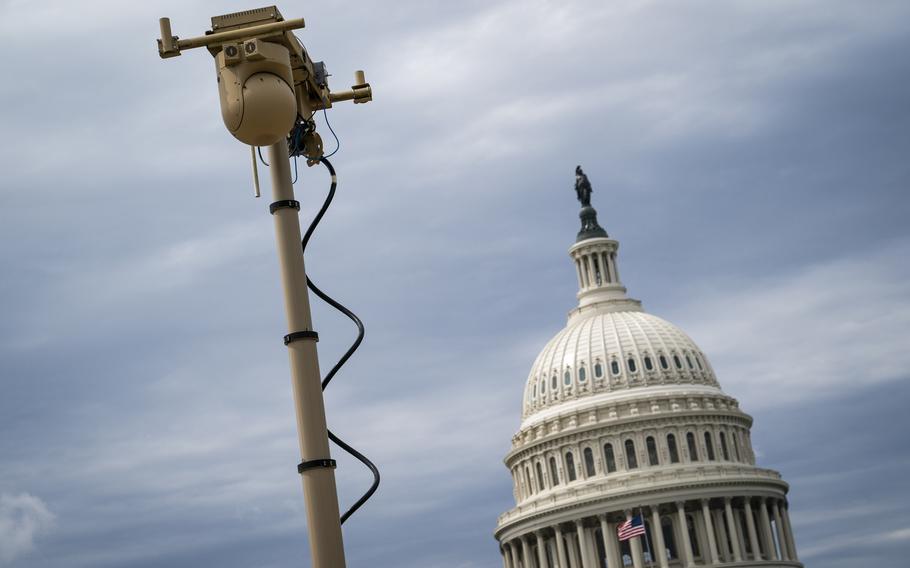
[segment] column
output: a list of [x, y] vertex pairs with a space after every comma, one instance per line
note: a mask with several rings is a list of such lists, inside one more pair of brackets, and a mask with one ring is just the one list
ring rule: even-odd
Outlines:
[[718, 555], [716, 542], [709, 504], [709, 500], [701, 500], [703, 521], [705, 526], [707, 541], [707, 547], [710, 554], [711, 562], [715, 564], [719, 563], [719, 559]]
[[753, 514], [750, 497], [746, 497], [745, 502], [745, 513], [748, 536], [753, 555], [753, 560], [760, 560], [762, 557]]
[[742, 559], [748, 558], [746, 547], [746, 536], [742, 510], [733, 507], [733, 515], [736, 522], [736, 526], [737, 536]]
[[581, 267], [580, 263], [578, 259], [577, 258], [575, 262], [576, 266], [577, 276], [578, 277], [579, 289], [583, 289], [585, 287], [582, 275]]
[[765, 498], [761, 498], [760, 503], [760, 523], [762, 532], [766, 546], [765, 551], [768, 560], [779, 560], [771, 530], [771, 525]]
[[738, 536], [738, 529], [739, 525], [734, 515], [731, 503], [731, 499], [728, 497], [724, 499], [724, 504], [727, 523], [729, 530], [729, 538], [731, 543], [734, 562], [738, 562], [742, 561], [742, 553], [740, 548], [740, 544]]
[[724, 562], [729, 562], [731, 555], [728, 546], [727, 532], [724, 521], [724, 512], [720, 510], [712, 510], [712, 520], [714, 524], [720, 559]]
[[772, 501], [772, 508], [780, 551], [781, 559], [786, 561], [790, 559], [787, 542], [783, 528], [778, 502], [776, 499]]
[[567, 537], [567, 544], [569, 551], [569, 559], [571, 568], [581, 568], [580, 560], [578, 554], [577, 538], [573, 538], [570, 533]]
[[668, 568], [668, 563], [666, 549], [658, 507], [654, 505], [651, 509], [651, 524], [653, 540], [652, 563], [655, 556], [658, 561], [660, 568]]
[[556, 545], [559, 568], [569, 568], [566, 552], [566, 546], [560, 526], [556, 525], [554, 528], [556, 536]]
[[685, 511], [685, 503], [680, 501], [676, 503], [681, 538], [677, 548], [680, 554], [683, 565], [687, 568], [691, 568], [695, 567]]
[[599, 566], [596, 543], [596, 528], [588, 528], [587, 531], [588, 555], [592, 566], [596, 568]]
[[[642, 549], [642, 537], [635, 537], [628, 540], [632, 554], [633, 566], [635, 568], [644, 568], [644, 559]], [[632, 519], [632, 510], [626, 510], [625, 513], [627, 521]]]
[[601, 528], [603, 541], [608, 568], [617, 568], [623, 566], [620, 558], [618, 541], [614, 527], [607, 521], [607, 515], [599, 515], [599, 520]]
[[507, 544], [503, 544], [500, 548], [503, 559], [503, 564], [504, 568], [513, 568], [510, 556], [507, 550]]
[[522, 552], [523, 568], [534, 568], [533, 560], [529, 545], [527, 541], [524, 537], [520, 537], [522, 548]]
[[798, 561], [798, 558], [793, 531], [788, 512], [788, 508], [784, 502], [784, 506], [781, 508], [781, 512], [785, 528], [785, 533], [789, 547], [791, 560]]
[[595, 568], [593, 561], [589, 558], [587, 540], [587, 535], [584, 529], [583, 522], [582, 520], [576, 520], [576, 529], [578, 536], [579, 550], [581, 557], [581, 564], [582, 568]]
[[538, 531], [535, 533], [537, 544], [537, 554], [538, 568], [549, 568], [548, 557], [547, 559], [546, 550], [545, 539], [543, 538], [542, 531]]
[[521, 568], [518, 555], [518, 550], [513, 541], [509, 541], [508, 545], [513, 568]]

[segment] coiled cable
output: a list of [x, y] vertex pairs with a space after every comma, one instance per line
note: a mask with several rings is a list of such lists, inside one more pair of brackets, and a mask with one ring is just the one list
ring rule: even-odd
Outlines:
[[[365, 327], [357, 315], [317, 287], [307, 275], [307, 286], [315, 295], [346, 316], [356, 325], [358, 331], [356, 339], [325, 376], [321, 382], [323, 392], [340, 369], [350, 358], [362, 343], [365, 333]], [[340, 518], [341, 525], [368, 500], [377, 491], [380, 481], [380, 473], [377, 467], [368, 458], [334, 434], [330, 429], [327, 437], [338, 446], [361, 462], [372, 472], [373, 481], [370, 487]], [[331, 185], [323, 204], [304, 234], [301, 244], [304, 253], [310, 239], [332, 202], [337, 188], [337, 179], [335, 169], [326, 158], [322, 157], [319, 161], [326, 167], [331, 176]]]

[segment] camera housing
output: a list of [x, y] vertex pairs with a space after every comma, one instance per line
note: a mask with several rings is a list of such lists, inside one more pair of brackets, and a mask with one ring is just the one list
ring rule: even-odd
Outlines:
[[232, 135], [246, 144], [256, 146], [267, 146], [284, 139], [293, 126], [297, 115], [297, 103], [294, 91], [289, 52], [284, 46], [257, 39], [223, 45], [215, 57], [221, 111], [224, 124]]

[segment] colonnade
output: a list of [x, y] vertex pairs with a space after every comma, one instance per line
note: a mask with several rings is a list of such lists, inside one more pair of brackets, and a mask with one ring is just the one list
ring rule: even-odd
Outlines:
[[[766, 497], [735, 496], [721, 498], [692, 500], [646, 505], [638, 510], [612, 511], [557, 524], [524, 534], [500, 544], [504, 568], [621, 568], [630, 564], [635, 568], [653, 567], [657, 568], [715, 566], [738, 562], [799, 562], [796, 551], [786, 500]], [[647, 536], [620, 542], [617, 535], [618, 526], [634, 514], [641, 514], [646, 523]]]

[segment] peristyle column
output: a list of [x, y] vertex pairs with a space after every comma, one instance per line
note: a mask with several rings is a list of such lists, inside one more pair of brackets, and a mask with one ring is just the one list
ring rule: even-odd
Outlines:
[[708, 500], [704, 499], [701, 500], [702, 510], [702, 514], [704, 522], [707, 540], [707, 544], [710, 555], [711, 561], [714, 564], [719, 563], [719, 560], [710, 509]]
[[760, 550], [760, 546], [756, 529], [753, 512], [751, 505], [751, 498], [747, 497], [745, 499], [745, 512], [748, 536], [753, 555], [753, 560], [760, 560], [762, 557]]
[[735, 562], [739, 562], [742, 561], [742, 554], [741, 552], [737, 529], [738, 525], [734, 516], [730, 497], [724, 498], [724, 504], [727, 523], [729, 530], [729, 536], [732, 547], [733, 557]]
[[695, 566], [694, 561], [685, 511], [685, 503], [681, 501], [676, 503], [680, 532], [680, 538], [682, 546], [676, 546], [682, 555], [681, 560], [686, 568], [692, 568]]
[[651, 524], [653, 539], [654, 550], [652, 550], [652, 556], [655, 556], [659, 562], [660, 568], [668, 568], [668, 563], [666, 549], [658, 507], [654, 505], [651, 509]]

